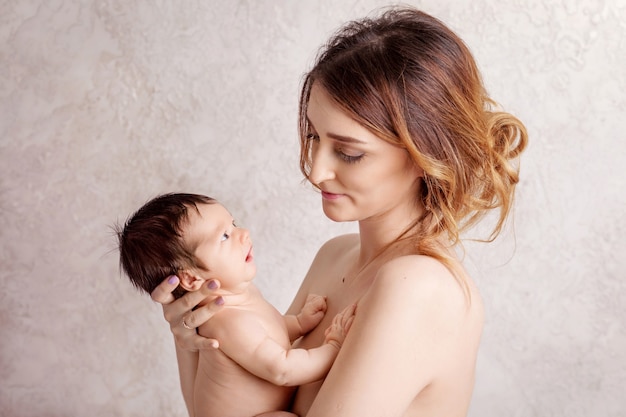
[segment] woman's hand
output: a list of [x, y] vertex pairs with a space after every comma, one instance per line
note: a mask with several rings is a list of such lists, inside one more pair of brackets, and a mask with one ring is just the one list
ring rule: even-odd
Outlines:
[[164, 316], [170, 325], [171, 330], [174, 336], [176, 345], [180, 348], [186, 350], [197, 351], [201, 349], [219, 348], [219, 341], [197, 335], [196, 328], [210, 319], [214, 314], [220, 310], [224, 303], [224, 299], [220, 296], [216, 297], [209, 303], [192, 311], [202, 300], [213, 295], [220, 285], [218, 280], [210, 280], [197, 291], [189, 292], [180, 298], [176, 300], [171, 292], [178, 286], [179, 278], [173, 275], [162, 282], [151, 294], [152, 299], [162, 305]]

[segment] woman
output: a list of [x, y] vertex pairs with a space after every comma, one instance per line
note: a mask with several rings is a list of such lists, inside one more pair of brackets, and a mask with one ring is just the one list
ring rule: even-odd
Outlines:
[[[526, 128], [512, 115], [493, 110], [472, 56], [463, 42], [439, 20], [412, 8], [394, 8], [375, 18], [348, 23], [329, 41], [305, 79], [300, 100], [301, 169], [306, 178], [320, 191], [324, 213], [334, 221], [359, 221], [359, 233], [336, 237], [321, 247], [287, 313], [299, 312], [309, 292], [327, 296], [328, 312], [318, 327], [296, 343], [306, 349], [322, 344], [325, 330], [333, 316], [351, 303], [358, 303], [356, 318], [336, 360], [325, 380], [299, 387], [292, 408], [299, 416], [466, 416], [473, 388], [476, 357], [483, 324], [483, 307], [477, 288], [455, 255], [460, 233], [480, 219], [488, 210], [499, 209], [498, 220], [489, 239], [497, 237], [509, 213], [519, 173], [514, 161], [527, 145]], [[194, 327], [209, 319], [224, 301], [221, 297], [208, 307], [191, 311], [198, 301], [215, 291], [207, 287], [174, 303], [170, 293], [177, 283], [175, 278], [156, 289], [152, 298], [164, 305], [164, 312], [176, 338], [183, 393], [194, 379], [185, 366], [198, 356], [193, 350], [214, 345], [215, 341], [200, 338], [182, 326]]]

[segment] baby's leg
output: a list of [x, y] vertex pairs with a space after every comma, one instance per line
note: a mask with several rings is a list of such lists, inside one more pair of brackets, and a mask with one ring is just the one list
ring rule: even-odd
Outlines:
[[298, 415], [296, 414], [285, 411], [273, 411], [271, 412], [263, 413], [256, 416], [254, 417], [298, 417]]

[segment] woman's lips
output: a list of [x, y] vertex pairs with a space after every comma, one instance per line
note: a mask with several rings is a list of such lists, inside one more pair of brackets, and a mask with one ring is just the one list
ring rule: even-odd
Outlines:
[[341, 195], [343, 194], [336, 194], [324, 191], [322, 191], [322, 196], [324, 199], [331, 200], [335, 200], [343, 196]]

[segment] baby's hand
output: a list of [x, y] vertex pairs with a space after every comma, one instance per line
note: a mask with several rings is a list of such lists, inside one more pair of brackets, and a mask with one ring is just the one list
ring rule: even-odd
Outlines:
[[331, 324], [325, 331], [325, 343], [331, 343], [339, 349], [342, 345], [355, 317], [356, 308], [356, 304], [352, 304], [336, 315]]
[[296, 316], [301, 328], [302, 335], [303, 335], [309, 332], [317, 326], [324, 316], [327, 308], [326, 301], [326, 297], [314, 294], [308, 294], [305, 304], [300, 313]]

